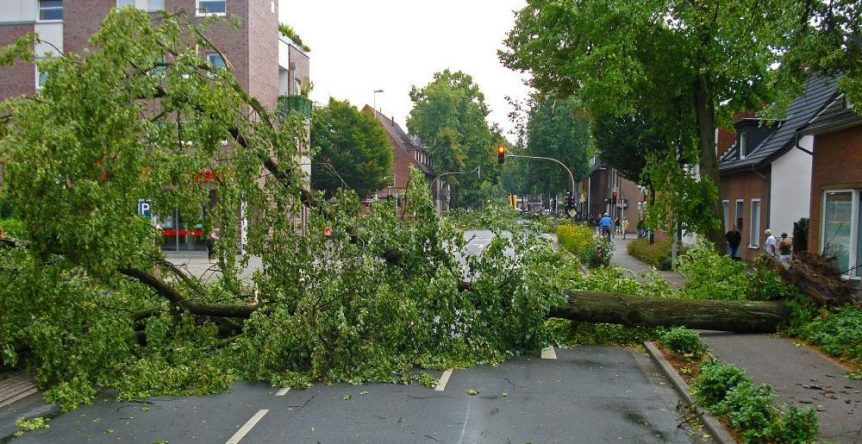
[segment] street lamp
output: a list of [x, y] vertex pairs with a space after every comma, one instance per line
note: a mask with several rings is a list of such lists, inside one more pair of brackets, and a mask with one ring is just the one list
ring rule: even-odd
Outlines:
[[373, 101], [374, 105], [374, 109], [375, 113], [377, 112], [376, 101], [376, 97], [378, 93], [384, 93], [384, 90], [382, 89], [376, 89], [378, 90], [374, 90], [374, 97]]

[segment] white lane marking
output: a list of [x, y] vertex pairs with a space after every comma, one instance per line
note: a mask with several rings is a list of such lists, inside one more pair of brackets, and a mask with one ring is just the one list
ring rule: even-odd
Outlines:
[[445, 370], [437, 384], [435, 388], [435, 391], [439, 391], [440, 392], [444, 391], [450, 377], [453, 371], [454, 370], [450, 368], [450, 369]]
[[282, 388], [274, 395], [277, 396], [285, 396], [290, 390], [290, 388]]
[[556, 360], [557, 358], [554, 347], [553, 346], [549, 346], [541, 350], [541, 359], [549, 359]]
[[225, 444], [238, 444], [251, 429], [268, 413], [268, 409], [261, 409], [241, 427]]

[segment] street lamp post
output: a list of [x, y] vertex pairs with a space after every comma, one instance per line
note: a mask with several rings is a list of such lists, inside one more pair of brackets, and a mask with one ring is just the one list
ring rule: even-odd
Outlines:
[[378, 93], [384, 93], [384, 90], [382, 89], [381, 89], [374, 90], [374, 91], [373, 105], [375, 113], [378, 112], [376, 105], [376, 97]]
[[576, 185], [573, 174], [569, 168], [562, 162], [556, 159], [548, 157], [528, 156], [523, 155], [519, 155], [507, 154], [506, 157], [518, 158], [522, 158], [542, 160], [547, 160], [555, 162], [560, 165], [565, 169], [569, 176], [570, 180], [571, 190], [572, 196], [577, 198], [578, 196], [575, 191], [576, 191]]

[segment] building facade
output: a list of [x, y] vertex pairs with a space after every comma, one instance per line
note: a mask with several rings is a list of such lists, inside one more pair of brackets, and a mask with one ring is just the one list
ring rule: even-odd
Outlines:
[[[0, 6], [0, 47], [28, 33], [35, 32], [44, 43], [36, 44], [36, 58], [45, 58], [72, 52], [86, 55], [90, 38], [99, 28], [103, 20], [114, 7], [135, 7], [152, 13], [154, 18], [161, 11], [183, 11], [194, 20], [202, 20], [208, 16], [224, 17], [229, 20], [238, 19], [239, 27], [223, 24], [209, 26], [205, 32], [207, 37], [220, 52], [200, 54], [214, 65], [229, 67], [240, 86], [266, 106], [273, 109], [277, 106], [306, 109], [310, 119], [310, 102], [306, 100], [282, 100], [299, 97], [304, 85], [309, 84], [309, 56], [299, 45], [279, 33], [278, 0], [3, 0]], [[176, 211], [173, 215], [162, 215], [159, 223], [163, 230], [166, 250], [201, 250], [206, 248], [200, 225], [190, 221], [199, 219], [199, 214], [189, 218], [188, 224]], [[12, 67], [0, 67], [0, 101], [11, 97], [34, 94], [45, 79], [34, 64], [19, 62]], [[307, 177], [311, 174], [310, 162], [305, 154], [300, 162]]]
[[841, 94], [805, 128], [804, 133], [813, 136], [813, 159], [808, 247], [809, 251], [835, 256], [838, 268], [858, 286], [862, 273], [862, 116]]
[[637, 226], [641, 218], [643, 210], [644, 195], [641, 188], [634, 182], [624, 177], [616, 170], [602, 164], [595, 158], [591, 162], [591, 171], [586, 180], [586, 197], [584, 217], [590, 221], [601, 217], [603, 213], [607, 213], [615, 222], [618, 217], [621, 221], [625, 218], [628, 222], [627, 232], [632, 233], [637, 232]]
[[[366, 104], [363, 108], [363, 112], [374, 115], [380, 125], [384, 128], [393, 153], [392, 176], [392, 185], [378, 191], [372, 196], [366, 197], [381, 199], [396, 198], [405, 194], [410, 176], [410, 166], [413, 166], [423, 172], [428, 186], [434, 184], [435, 176], [432, 169], [433, 165], [429, 150], [416, 138], [409, 135], [395, 122], [394, 117], [388, 117]], [[432, 189], [432, 194], [437, 198], [436, 189]], [[441, 189], [447, 186], [444, 182]], [[437, 199], [439, 205], [442, 199]]]
[[724, 230], [728, 231], [731, 225], [736, 225], [743, 237], [738, 254], [742, 259], [753, 260], [762, 253], [766, 238], [764, 232], [768, 227], [776, 237], [782, 233], [792, 236], [794, 224], [803, 218], [809, 217], [810, 210], [813, 137], [799, 132], [838, 94], [834, 80], [815, 76], [807, 81], [804, 94], [794, 99], [786, 113], [786, 118], [779, 121], [767, 121], [747, 116], [737, 120], [735, 124], [735, 141], [719, 158], [720, 184]]

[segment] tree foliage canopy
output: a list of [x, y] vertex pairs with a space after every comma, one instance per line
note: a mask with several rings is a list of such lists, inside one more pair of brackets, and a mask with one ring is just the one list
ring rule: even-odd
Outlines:
[[[154, 23], [147, 12], [128, 8], [110, 13], [92, 39], [88, 55], [66, 54], [37, 62], [49, 79], [36, 95], [2, 103], [0, 161], [5, 169], [0, 189], [24, 232], [20, 239], [0, 238], [0, 358], [4, 365], [32, 368], [47, 397], [67, 408], [90, 401], [101, 388], [116, 387], [121, 398], [134, 399], [161, 394], [199, 394], [223, 390], [240, 377], [299, 387], [311, 381], [406, 381], [414, 379], [413, 366], [456, 366], [498, 361], [513, 353], [539, 350], [549, 339], [543, 321], [551, 305], [562, 302], [563, 276], [577, 272], [573, 262], [547, 244], [527, 235], [499, 236], [463, 270], [454, 255], [463, 245], [462, 233], [437, 217], [422, 172], [412, 171], [403, 213], [397, 217], [388, 205], [373, 206], [369, 215], [360, 216], [357, 196], [348, 191], [338, 193], [332, 203], [323, 203], [304, 190], [298, 148], [307, 132], [300, 115], [280, 116], [243, 91], [228, 70], [217, 70], [201, 57], [201, 51], [217, 51], [206, 38], [206, 27], [223, 25], [167, 13]], [[218, 226], [222, 239], [216, 246], [220, 274], [207, 283], [170, 264], [159, 248], [162, 234], [151, 222], [136, 215], [137, 201], [150, 198], [157, 214], [166, 214], [175, 208], [208, 231]], [[33, 60], [34, 35], [0, 51], [0, 61]], [[295, 218], [302, 204], [314, 205], [304, 235]], [[251, 277], [242, 278], [242, 271], [252, 256], [261, 260]], [[245, 236], [239, 208], [251, 215]], [[459, 284], [465, 272], [474, 284], [465, 288]], [[239, 254], [241, 236], [247, 238], [244, 256]], [[332, 227], [332, 238], [321, 236], [324, 226]], [[526, 253], [516, 256], [505, 254], [510, 247]]]
[[[500, 53], [502, 62], [510, 68], [532, 72], [532, 84], [541, 91], [563, 95], [576, 94], [594, 114], [622, 115], [647, 111], [657, 119], [673, 122], [694, 130], [696, 144], [701, 177], [718, 184], [718, 173], [714, 142], [715, 121], [727, 118], [735, 111], [756, 106], [769, 100], [767, 84], [771, 67], [779, 61], [780, 48], [788, 48], [790, 34], [802, 11], [801, 3], [791, 0], [733, 0], [717, 2], [687, 2], [672, 0], [607, 1], [603, 0], [568, 1], [534, 0], [518, 13], [515, 26], [506, 39], [507, 50]], [[719, 202], [707, 202], [715, 218], [720, 218]], [[722, 233], [710, 233], [719, 244]]]
[[496, 156], [492, 133], [485, 119], [489, 112], [478, 85], [474, 83], [472, 77], [460, 71], [453, 72], [448, 70], [435, 73], [432, 81], [421, 89], [414, 86], [411, 90], [410, 97], [414, 104], [407, 121], [407, 125], [410, 133], [417, 136], [429, 147], [434, 164], [435, 173], [460, 171], [469, 172], [481, 166], [482, 174], [481, 180], [476, 173], [447, 176], [443, 179], [458, 187], [461, 193], [468, 191], [478, 191], [482, 180], [494, 180], [498, 174], [494, 168]]
[[[549, 98], [537, 102], [530, 112], [527, 127], [527, 138], [526, 155], [551, 158], [561, 161], [572, 171], [575, 181], [579, 181], [587, 174], [588, 164], [588, 155], [592, 145], [589, 127], [589, 118], [578, 114], [583, 114], [578, 102], [574, 98], [562, 99]], [[571, 189], [569, 176], [558, 164], [547, 161], [512, 158], [513, 162], [526, 162], [523, 172], [529, 191], [533, 193], [562, 193]]]
[[383, 188], [390, 183], [393, 154], [385, 131], [373, 116], [362, 112], [348, 102], [331, 99], [326, 107], [315, 109], [311, 130], [311, 144], [315, 150], [312, 167], [312, 184], [314, 189], [321, 190], [332, 196], [337, 188], [343, 187], [341, 179], [360, 196], [364, 197]]

